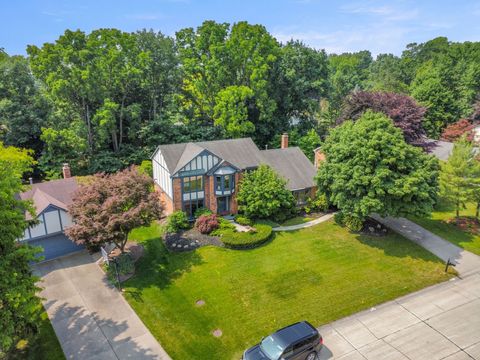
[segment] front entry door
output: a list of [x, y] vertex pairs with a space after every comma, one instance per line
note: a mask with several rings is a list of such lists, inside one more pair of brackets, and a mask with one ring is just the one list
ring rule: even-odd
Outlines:
[[223, 214], [228, 213], [230, 209], [229, 208], [230, 197], [229, 196], [225, 196], [223, 197], [218, 197], [217, 200], [217, 211], [219, 214]]

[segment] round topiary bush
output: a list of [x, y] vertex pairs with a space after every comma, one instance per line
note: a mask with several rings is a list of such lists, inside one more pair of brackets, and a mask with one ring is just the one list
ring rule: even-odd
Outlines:
[[202, 215], [197, 219], [195, 223], [195, 227], [200, 233], [205, 234], [209, 234], [213, 231], [219, 227], [219, 222], [218, 218], [216, 214], [211, 214], [209, 215]]
[[226, 247], [233, 249], [242, 249], [253, 248], [260, 245], [264, 243], [270, 239], [272, 235], [272, 228], [270, 225], [262, 224], [254, 224], [255, 231], [244, 232], [226, 231], [222, 234], [220, 240], [224, 243]]

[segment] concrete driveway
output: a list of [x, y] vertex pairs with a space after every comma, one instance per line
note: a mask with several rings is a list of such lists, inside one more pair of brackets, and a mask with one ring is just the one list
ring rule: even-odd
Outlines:
[[463, 360], [480, 359], [480, 273], [461, 279], [455, 278], [448, 282], [425, 289], [319, 328], [324, 338], [325, 346], [319, 359], [366, 360], [428, 359]]
[[43, 303], [67, 359], [103, 359], [158, 359], [165, 360], [170, 358], [135, 313], [120, 293], [107, 282], [103, 273], [95, 262], [93, 257], [84, 251], [70, 256], [36, 265], [34, 270], [43, 280], [40, 286], [44, 288], [40, 295], [44, 298]]

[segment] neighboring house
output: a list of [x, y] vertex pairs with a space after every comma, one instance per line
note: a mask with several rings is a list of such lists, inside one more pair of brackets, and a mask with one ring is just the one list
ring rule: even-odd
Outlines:
[[[72, 202], [72, 197], [78, 186], [76, 179], [71, 176], [69, 165], [65, 163], [63, 169], [64, 178], [35, 184], [31, 184], [31, 189], [18, 195], [23, 200], [31, 200], [36, 211], [36, 219], [39, 221], [37, 225], [27, 228], [21, 241], [27, 242], [33, 246], [41, 246], [44, 251], [39, 255], [44, 256], [44, 260], [50, 260], [82, 249], [83, 247], [75, 244], [64, 234], [64, 230], [73, 223], [68, 211], [68, 207]], [[26, 215], [27, 220], [32, 220], [31, 216], [28, 212]]]
[[313, 195], [315, 190], [314, 178], [316, 171], [313, 165], [298, 147], [288, 147], [288, 134], [282, 134], [281, 149], [265, 150], [259, 150], [252, 140], [248, 138], [164, 145], [160, 145], [152, 156], [153, 170], [155, 186], [165, 207], [165, 213], [169, 214], [177, 210], [183, 210], [191, 217], [198, 208], [205, 207], [216, 213], [223, 214], [237, 213], [238, 209], [236, 197], [238, 186], [244, 172], [256, 169], [261, 164], [266, 164], [270, 166], [281, 176], [287, 180], [287, 186], [297, 198], [297, 204], [305, 203], [307, 197]]

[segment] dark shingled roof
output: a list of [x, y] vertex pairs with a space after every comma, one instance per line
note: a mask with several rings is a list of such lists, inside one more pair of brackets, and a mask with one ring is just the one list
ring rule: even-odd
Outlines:
[[[75, 178], [73, 176], [72, 178], [53, 180], [46, 182], [31, 185], [31, 190], [19, 194], [20, 199], [25, 200], [32, 200], [37, 214], [38, 215], [50, 205], [53, 205], [66, 211], [68, 210], [68, 206], [72, 203], [72, 199], [74, 192], [78, 189], [78, 184]], [[27, 218], [29, 218], [29, 214], [27, 214]]]
[[274, 149], [261, 151], [263, 162], [272, 167], [280, 175], [288, 181], [287, 185], [288, 189], [293, 190], [305, 189], [315, 186], [314, 179], [316, 172], [315, 168], [310, 161], [298, 147], [290, 147], [285, 149]]
[[173, 175], [177, 172], [191, 160], [203, 151], [206, 150], [217, 156], [223, 160], [242, 170], [258, 167], [260, 164], [265, 163], [273, 168], [283, 177], [288, 181], [288, 188], [291, 190], [304, 189], [314, 186], [314, 177], [316, 172], [313, 165], [298, 147], [293, 147], [285, 149], [264, 150], [260, 151], [251, 138], [243, 138], [239, 139], [232, 139], [165, 145], [161, 145], [156, 149], [161, 151], [169, 172]]

